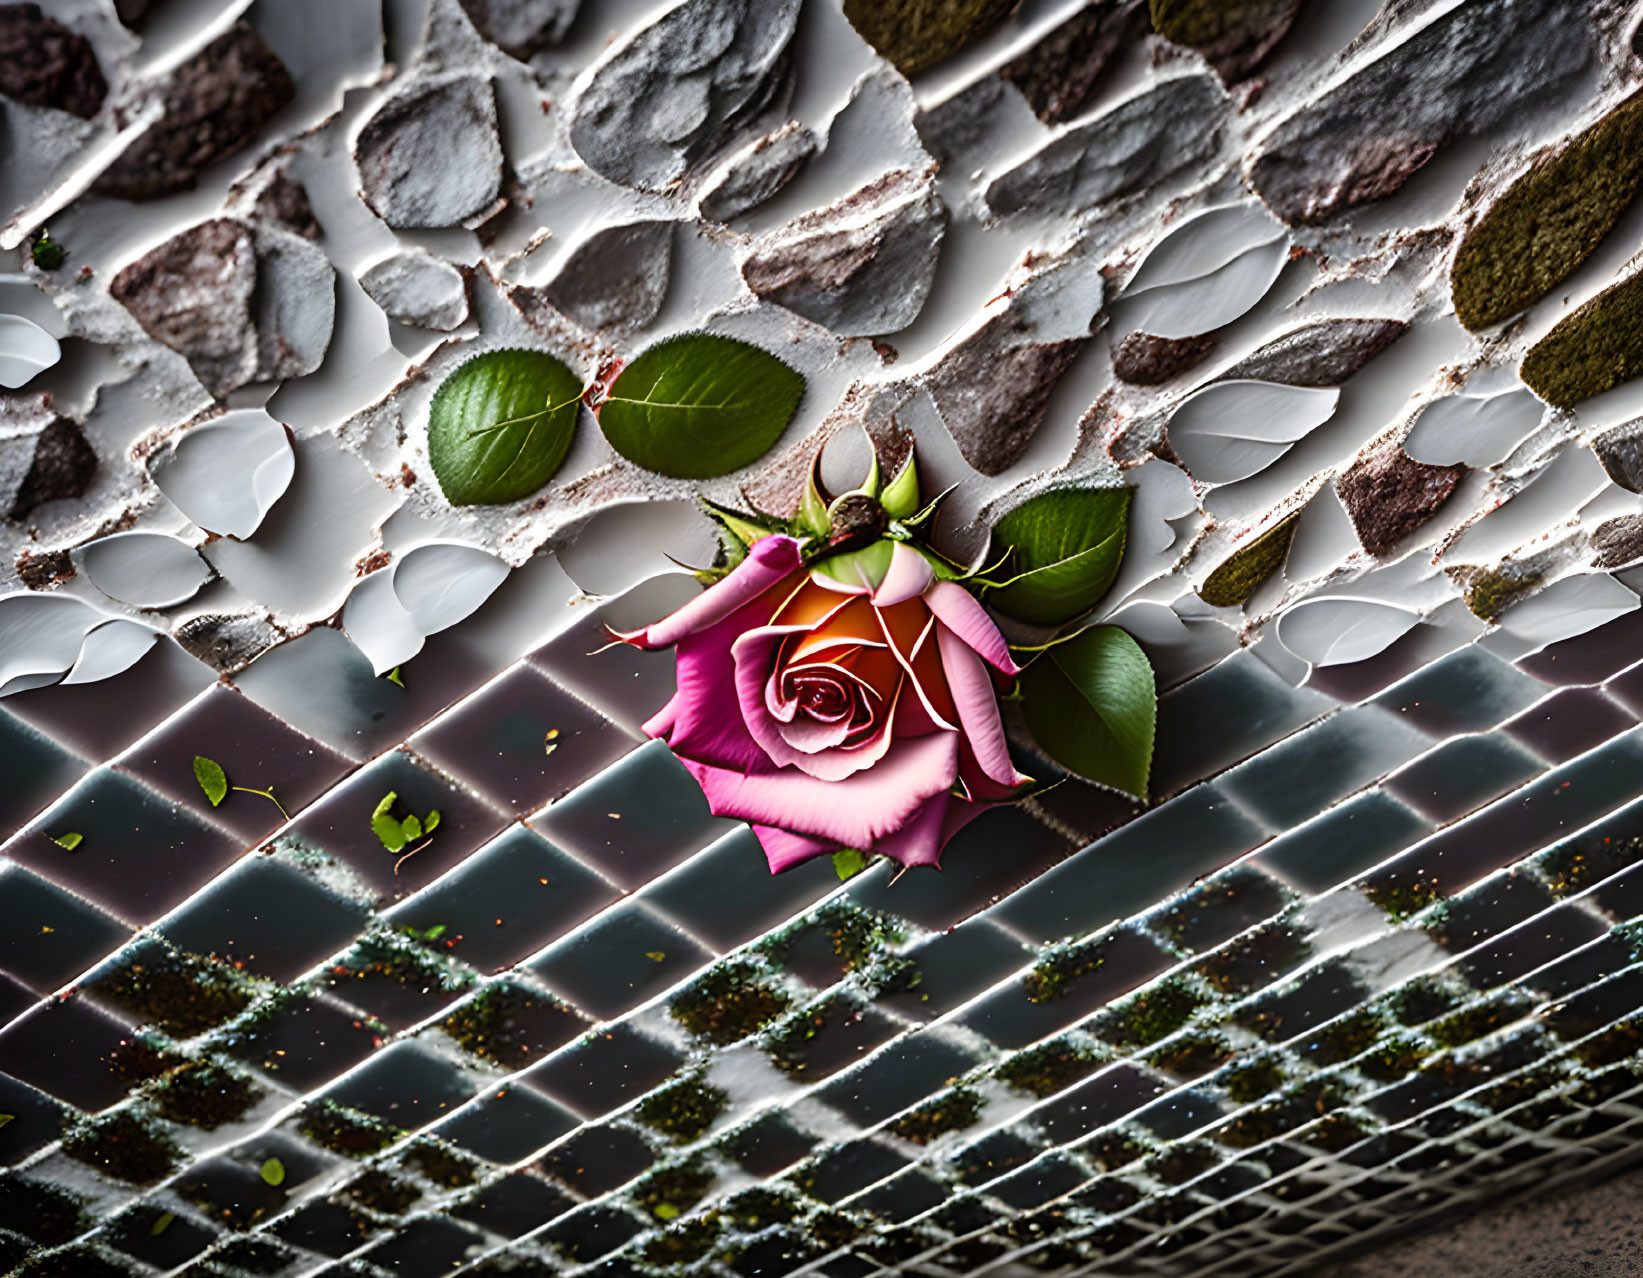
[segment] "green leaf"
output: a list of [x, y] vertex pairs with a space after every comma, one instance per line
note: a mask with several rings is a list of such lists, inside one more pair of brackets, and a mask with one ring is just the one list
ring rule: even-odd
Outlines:
[[84, 838], [79, 832], [68, 832], [62, 835], [54, 837], [53, 841], [66, 850], [72, 851], [80, 845]]
[[413, 815], [406, 816], [401, 823], [401, 827], [404, 839], [408, 843], [421, 837], [423, 832], [421, 822]]
[[791, 419], [806, 385], [803, 377], [770, 353], [737, 339], [697, 333], [669, 338], [648, 348], [620, 373], [598, 412], [600, 426], [615, 451], [645, 469], [675, 478], [702, 479], [720, 476], [752, 463], [772, 448]]
[[1080, 776], [1145, 800], [1153, 748], [1156, 714], [1155, 678], [1146, 656], [1130, 636], [1113, 626], [1096, 626], [1051, 647], [1027, 666], [1020, 679], [1026, 723], [1040, 747], [1061, 765]]
[[572, 444], [580, 408], [581, 382], [565, 364], [541, 351], [505, 350], [476, 355], [444, 380], [431, 400], [428, 433], [429, 458], [445, 498], [454, 505], [502, 504], [521, 500], [546, 484], [559, 469]]
[[387, 680], [403, 688], [405, 687], [401, 673], [401, 666], [396, 666], [388, 674], [384, 676]]
[[881, 539], [859, 550], [836, 554], [823, 559], [813, 565], [815, 571], [851, 587], [864, 586], [871, 590], [877, 588], [889, 570], [895, 543], [886, 539]]
[[156, 1219], [150, 1229], [151, 1236], [160, 1236], [175, 1221], [175, 1213], [165, 1212]]
[[994, 528], [995, 539], [1014, 550], [1019, 574], [988, 591], [985, 602], [1011, 617], [1035, 625], [1059, 625], [1091, 609], [1107, 590], [1116, 576], [1124, 549], [1131, 490], [1125, 487], [1058, 489], [1035, 497], [1004, 516]]
[[440, 812], [436, 809], [430, 811], [423, 820], [423, 832], [431, 835], [438, 826], [440, 822]]
[[437, 941], [445, 934], [448, 929], [447, 925], [440, 924], [432, 926], [422, 933], [422, 939], [428, 941]]
[[219, 764], [208, 758], [201, 756], [195, 756], [193, 762], [194, 774], [203, 791], [213, 807], [219, 806], [226, 797], [229, 788], [225, 772]]
[[376, 807], [371, 818], [371, 829], [390, 853], [397, 853], [405, 847], [407, 841], [401, 823], [391, 815], [391, 810], [397, 799], [397, 792], [389, 791]]
[[271, 1186], [278, 1186], [283, 1183], [286, 1175], [285, 1169], [281, 1160], [271, 1156], [263, 1162], [260, 1169], [260, 1175], [264, 1182]]
[[852, 849], [842, 849], [832, 855], [833, 866], [838, 877], [842, 882], [867, 869], [868, 859], [863, 852]]
[[919, 486], [915, 454], [910, 451], [906, 461], [901, 469], [885, 488], [880, 498], [881, 505], [891, 519], [910, 519], [918, 510]]
[[820, 464], [820, 453], [818, 453], [812, 464], [798, 513], [795, 520], [798, 530], [813, 537], [827, 537], [829, 530], [827, 509], [828, 503], [822, 494], [819, 476]]

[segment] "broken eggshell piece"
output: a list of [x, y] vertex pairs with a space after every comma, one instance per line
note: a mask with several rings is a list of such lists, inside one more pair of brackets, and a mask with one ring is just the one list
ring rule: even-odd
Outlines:
[[291, 483], [296, 459], [285, 427], [261, 409], [234, 410], [182, 432], [170, 446], [151, 460], [149, 469], [159, 488], [189, 519], [207, 531], [243, 539], [252, 535]]
[[1450, 395], [1433, 402], [1420, 412], [1404, 442], [1404, 453], [1417, 462], [1445, 466], [1459, 463], [1482, 468], [1504, 461], [1541, 420], [1547, 410], [1530, 392], [1517, 388], [1491, 395]]
[[1276, 624], [1277, 639], [1290, 653], [1316, 667], [1353, 663], [1376, 655], [1394, 643], [1422, 620], [1418, 612], [1379, 600], [1345, 596], [1321, 596], [1300, 601], [1280, 614]]
[[157, 638], [157, 631], [127, 619], [112, 617], [75, 596], [24, 591], [0, 596], [0, 697], [60, 682], [86, 683], [118, 674], [140, 659]]
[[1639, 598], [1631, 589], [1607, 573], [1581, 573], [1562, 578], [1526, 599], [1509, 607], [1500, 618], [1500, 628], [1519, 640], [1543, 646], [1586, 633], [1639, 608]]
[[161, 608], [179, 604], [193, 597], [210, 579], [213, 571], [189, 543], [167, 534], [137, 531], [118, 533], [89, 542], [74, 553], [81, 569], [96, 588], [115, 600], [140, 607]]
[[1257, 203], [1225, 206], [1200, 213], [1165, 235], [1146, 257], [1120, 298], [1120, 314], [1125, 328], [1171, 341], [1217, 330], [1244, 315], [1266, 295], [1289, 257], [1288, 233]]
[[22, 315], [0, 315], [0, 387], [14, 389], [22, 387], [40, 372], [58, 363], [61, 357], [60, 344], [46, 330]]
[[380, 675], [407, 661], [420, 650], [426, 637], [455, 625], [475, 612], [506, 578], [510, 570], [504, 561], [481, 549], [460, 543], [438, 542], [420, 545], [404, 553], [391, 567], [369, 575], [354, 588], [343, 608], [343, 627]]
[[1196, 481], [1215, 484], [1231, 483], [1250, 477], [1278, 460], [1291, 446], [1333, 416], [1340, 394], [1339, 389], [1299, 387], [1260, 381], [1236, 380], [1212, 384], [1185, 398], [1167, 425], [1169, 441]]

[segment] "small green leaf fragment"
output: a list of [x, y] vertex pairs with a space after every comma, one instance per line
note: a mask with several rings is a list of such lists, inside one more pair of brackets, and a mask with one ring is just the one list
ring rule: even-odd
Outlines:
[[264, 1182], [271, 1186], [279, 1186], [285, 1180], [286, 1171], [281, 1160], [271, 1156], [263, 1162], [260, 1169], [260, 1175]]
[[227, 795], [229, 787], [225, 772], [221, 766], [212, 759], [196, 755], [193, 761], [194, 776], [213, 807], [220, 805]]
[[396, 853], [402, 850], [407, 842], [401, 823], [391, 815], [391, 810], [397, 799], [397, 792], [390, 790], [377, 805], [371, 817], [371, 828], [388, 852]]
[[645, 953], [645, 956], [652, 961], [659, 963], [665, 960], [666, 956], [665, 952], [661, 951], [650, 951]]
[[60, 836], [55, 836], [53, 841], [66, 850], [73, 851], [83, 842], [83, 835], [77, 832], [68, 832]]
[[421, 837], [423, 832], [422, 823], [413, 815], [406, 816], [401, 823], [401, 827], [405, 842], [409, 843]]
[[656, 1205], [653, 1209], [654, 1216], [662, 1220], [673, 1220], [682, 1214], [680, 1208], [670, 1203], [664, 1202]]
[[867, 868], [868, 862], [867, 856], [863, 852], [852, 849], [842, 849], [833, 854], [832, 859], [835, 872], [841, 881], [847, 880]]
[[424, 834], [432, 834], [439, 824], [441, 819], [439, 811], [436, 809], [430, 811], [422, 821]]
[[422, 939], [429, 941], [438, 941], [447, 931], [449, 926], [442, 924], [429, 927], [422, 935]]
[[48, 232], [43, 230], [31, 247], [31, 256], [33, 263], [43, 271], [55, 271], [63, 266], [69, 254], [61, 245], [50, 237]]
[[401, 673], [401, 666], [396, 666], [388, 674], [384, 676], [387, 680], [403, 688], [405, 687]]
[[150, 1230], [151, 1235], [156, 1237], [164, 1233], [167, 1228], [175, 1221], [175, 1214], [170, 1212], [164, 1212], [154, 1222]]
[[0, 1114], [0, 1128], [4, 1127], [14, 1120], [16, 1116], [11, 1114]]

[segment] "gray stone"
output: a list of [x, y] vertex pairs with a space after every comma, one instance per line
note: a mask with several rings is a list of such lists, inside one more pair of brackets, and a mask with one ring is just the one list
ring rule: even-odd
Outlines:
[[1591, 534], [1591, 545], [1594, 552], [1594, 566], [1606, 569], [1616, 569], [1626, 567], [1643, 559], [1643, 516], [1631, 515], [1610, 519], [1598, 526]]
[[1592, 439], [1591, 446], [1607, 474], [1619, 486], [1633, 493], [1643, 493], [1643, 420], [1638, 420], [1606, 431]]
[[461, 6], [478, 32], [516, 59], [527, 62], [535, 52], [561, 42], [576, 15], [581, 0], [460, 0]]
[[885, 175], [827, 208], [803, 215], [762, 239], [742, 265], [742, 276], [753, 292], [846, 337], [888, 334], [904, 328], [916, 318], [929, 293], [947, 221], [946, 209], [928, 178], [903, 168]]
[[494, 94], [490, 82], [471, 75], [448, 79], [426, 80], [387, 101], [362, 128], [354, 152], [366, 203], [392, 228], [454, 227], [490, 208], [499, 196], [503, 155], [498, 135]]
[[373, 264], [360, 275], [359, 282], [363, 289], [391, 319], [403, 324], [439, 331], [452, 331], [468, 317], [466, 280], [455, 266], [419, 248], [394, 254]]
[[646, 324], [657, 315], [667, 291], [674, 223], [667, 221], [643, 221], [600, 229], [577, 245], [542, 292], [548, 301], [563, 314], [587, 328], [597, 330], [620, 326], [636, 327]]
[[1088, 342], [1087, 336], [1052, 342], [1035, 342], [1020, 315], [1007, 310], [986, 322], [977, 332], [949, 352], [928, 374], [927, 384], [940, 416], [968, 464], [984, 475], [997, 475], [1019, 460], [1042, 423], [1051, 396], [1059, 380]]
[[791, 77], [789, 49], [800, 7], [799, 0], [684, 0], [629, 40], [617, 44], [598, 64], [571, 108], [570, 143], [592, 170], [615, 182], [643, 190], [663, 190], [718, 153], [737, 131], [785, 104]]
[[818, 151], [817, 139], [812, 131], [797, 121], [790, 121], [779, 129], [761, 138], [732, 159], [700, 198], [699, 209], [702, 216], [715, 221], [726, 222], [764, 202], [789, 182]]
[[264, 224], [256, 228], [257, 278], [252, 311], [257, 338], [258, 362], [254, 380], [265, 381], [305, 376], [318, 368], [329, 346], [336, 313], [335, 271], [326, 253], [312, 241], [282, 227]]
[[1225, 372], [1221, 379], [1261, 380], [1305, 387], [1338, 387], [1408, 331], [1409, 325], [1401, 320], [1386, 318], [1331, 318], [1303, 325], [1263, 345]]
[[56, 412], [49, 392], [26, 395], [0, 395], [0, 512], [10, 519], [24, 519], [39, 505], [50, 500], [79, 497], [87, 491], [98, 460], [76, 422]]
[[36, 3], [0, 5], [0, 93], [18, 102], [66, 111], [85, 119], [92, 119], [101, 110], [108, 88], [92, 45], [85, 37], [43, 13]]
[[1573, 86], [1591, 63], [1597, 46], [1590, 7], [1559, 0], [1479, 0], [1452, 9], [1391, 47], [1343, 83], [1301, 108], [1275, 128], [1250, 170], [1250, 184], [1280, 218], [1293, 224], [1324, 222], [1346, 210], [1391, 195], [1451, 140], [1492, 129], [1522, 115], [1534, 102]]
[[1147, 0], [1092, 0], [1037, 41], [1034, 45], [1001, 67], [999, 74], [1021, 92], [1039, 119], [1046, 124], [1060, 124], [1072, 118], [1088, 103], [1104, 73], [1116, 56], [1150, 29]]
[[286, 636], [272, 624], [266, 614], [245, 612], [232, 614], [206, 614], [192, 618], [177, 627], [173, 637], [183, 649], [223, 674], [236, 674], [264, 652], [279, 644]]
[[994, 214], [1006, 215], [1027, 210], [1068, 213], [1091, 208], [1134, 191], [1215, 152], [1229, 101], [1216, 78], [1209, 74], [1179, 75], [1131, 98], [1085, 124], [1070, 129], [989, 184], [984, 198]]
[[999, 103], [1005, 91], [1004, 82], [998, 76], [986, 76], [942, 101], [915, 113], [913, 123], [921, 143], [928, 153], [945, 166], [977, 147], [997, 125], [1000, 114]]
[[255, 240], [250, 228], [233, 219], [220, 218], [201, 223], [169, 239], [122, 269], [110, 283], [109, 293], [127, 309], [147, 334], [184, 357], [207, 392], [219, 397], [254, 378], [259, 360], [257, 335], [251, 316], [251, 299], [257, 283]]

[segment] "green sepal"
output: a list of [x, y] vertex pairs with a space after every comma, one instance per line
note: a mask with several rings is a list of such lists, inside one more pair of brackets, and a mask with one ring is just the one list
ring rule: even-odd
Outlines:
[[906, 461], [880, 495], [880, 501], [888, 516], [893, 520], [905, 520], [918, 512], [919, 482], [916, 464], [916, 453], [910, 450]]
[[825, 539], [829, 532], [828, 503], [820, 488], [819, 475], [821, 458], [819, 452], [813, 463], [802, 500], [795, 521], [796, 528], [809, 536]]

